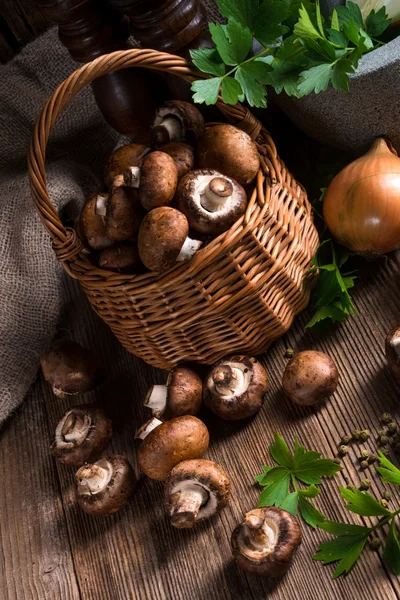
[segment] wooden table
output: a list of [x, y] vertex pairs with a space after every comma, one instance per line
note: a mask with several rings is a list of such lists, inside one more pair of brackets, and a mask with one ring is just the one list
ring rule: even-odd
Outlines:
[[[319, 340], [304, 330], [307, 314], [299, 318], [287, 336], [276, 342], [263, 360], [271, 379], [271, 388], [262, 411], [253, 419], [239, 423], [226, 423], [205, 412], [202, 416], [210, 429], [211, 443], [207, 456], [225, 467], [232, 479], [232, 498], [223, 512], [212, 520], [187, 531], [174, 529], [165, 517], [163, 509], [163, 485], [157, 481], [141, 480], [130, 505], [112, 518], [92, 518], [75, 507], [73, 489], [74, 469], [57, 464], [50, 455], [49, 448], [56, 424], [66, 409], [78, 401], [56, 399], [40, 376], [23, 405], [0, 433], [0, 599], [5, 600], [190, 600], [321, 599], [391, 599], [400, 597], [400, 585], [376, 552], [368, 549], [350, 575], [335, 581], [330, 578], [334, 569], [314, 562], [312, 558], [320, 541], [329, 537], [324, 533], [303, 527], [304, 541], [291, 570], [282, 580], [264, 580], [240, 572], [231, 559], [229, 540], [232, 529], [245, 512], [256, 505], [258, 494], [253, 478], [270, 459], [267, 452], [275, 430], [291, 441], [296, 434], [302, 443], [332, 457], [341, 436], [355, 428], [369, 427], [374, 433], [379, 427], [379, 415], [387, 410], [397, 417], [400, 387], [385, 365], [383, 343], [386, 331], [399, 320], [400, 254], [367, 266], [357, 288], [355, 298], [360, 314]], [[113, 418], [114, 432], [110, 452], [125, 454], [134, 464], [136, 451], [135, 430], [149, 415], [141, 404], [147, 387], [154, 382], [164, 382], [165, 376], [126, 353], [118, 344], [109, 330], [91, 310], [76, 284], [68, 280], [68, 299], [63, 324], [70, 336], [95, 350], [107, 368], [107, 382], [86, 402], [97, 400], [106, 406]], [[287, 345], [295, 349], [316, 348], [328, 352], [339, 366], [341, 379], [337, 393], [326, 405], [317, 410], [296, 407], [282, 395], [280, 383], [285, 363], [284, 352]], [[352, 450], [342, 474], [324, 484], [317, 506], [331, 518], [353, 521], [354, 516], [344, 510], [337, 491], [337, 484], [358, 483], [362, 475], [354, 466], [356, 456]], [[372, 493], [379, 497], [384, 488], [372, 468], [368, 474], [373, 480]], [[394, 504], [399, 502], [400, 494], [393, 488]], [[365, 447], [376, 448], [374, 440]]]

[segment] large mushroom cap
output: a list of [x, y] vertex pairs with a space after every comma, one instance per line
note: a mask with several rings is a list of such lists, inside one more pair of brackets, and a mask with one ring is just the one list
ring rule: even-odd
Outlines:
[[160, 147], [159, 150], [171, 156], [174, 160], [178, 175], [178, 179], [180, 179], [194, 168], [195, 159], [193, 146], [182, 142], [170, 142]]
[[140, 174], [139, 195], [142, 206], [147, 210], [151, 210], [157, 207], [164, 206], [170, 203], [174, 197], [178, 181], [178, 172], [173, 158], [168, 153], [156, 151], [147, 155], [142, 163]]
[[110, 440], [112, 432], [112, 426], [110, 420], [102, 408], [92, 405], [82, 405], [74, 407], [66, 412], [56, 427], [55, 438], [51, 448], [52, 455], [62, 463], [69, 465], [80, 466], [99, 456]]
[[398, 376], [400, 376], [400, 326], [396, 324], [388, 333], [386, 337], [385, 344], [385, 352], [386, 358], [393, 372]]
[[238, 218], [244, 214], [247, 206], [247, 196], [243, 188], [233, 179], [211, 169], [195, 169], [182, 178], [179, 184], [176, 196], [179, 208], [187, 217], [190, 227], [197, 231], [208, 234], [215, 234], [223, 232], [233, 225]]
[[124, 273], [133, 273], [140, 264], [140, 260], [138, 251], [135, 245], [120, 243], [118, 243], [110, 248], [104, 249], [99, 253], [98, 262], [99, 267], [115, 272]]
[[227, 503], [230, 493], [230, 480], [224, 470], [214, 462], [202, 459], [187, 460], [180, 463], [170, 472], [165, 483], [165, 506], [174, 526], [180, 528], [190, 528], [197, 522], [209, 518], [221, 510]]
[[209, 129], [199, 141], [197, 149], [197, 157], [198, 167], [202, 169], [214, 169], [227, 176], [232, 178], [241, 185], [246, 186], [252, 183], [256, 176], [260, 166], [260, 161], [258, 152], [255, 144], [247, 133], [231, 125], [225, 124], [220, 124]]
[[113, 514], [122, 508], [129, 500], [132, 495], [136, 481], [135, 475], [132, 467], [129, 462], [125, 457], [118, 455], [112, 455], [101, 459], [93, 464], [86, 464], [77, 471], [76, 476], [76, 496], [78, 504], [82, 509], [89, 514], [97, 516], [105, 516]]
[[123, 172], [130, 167], [137, 167], [141, 165], [142, 160], [151, 149], [141, 144], [133, 143], [121, 147], [114, 151], [108, 160], [105, 167], [104, 177], [106, 185], [110, 187], [123, 184]]
[[140, 202], [137, 189], [121, 186], [114, 188], [109, 198], [105, 220], [106, 224], [106, 232], [109, 238], [117, 242], [128, 241], [136, 241], [141, 222], [144, 216], [145, 212]]
[[139, 447], [138, 460], [141, 470], [152, 479], [164, 481], [173, 467], [182, 461], [202, 457], [208, 448], [209, 440], [209, 434], [207, 428], [202, 421], [193, 416], [185, 415], [163, 423], [151, 431], [145, 438]]
[[152, 143], [157, 146], [160, 146], [170, 142], [181, 141], [185, 141], [194, 145], [204, 133], [204, 119], [200, 112], [194, 105], [184, 101], [178, 100], [172, 100], [164, 103], [156, 112], [152, 127], [151, 136]]
[[53, 391], [57, 396], [68, 395], [81, 394], [89, 391], [95, 388], [100, 379], [101, 371], [101, 366], [97, 358], [88, 350], [72, 340], [59, 339], [53, 341], [49, 349], [44, 352], [41, 358], [41, 366], [44, 378], [52, 385]]
[[324, 353], [310, 350], [301, 352], [292, 358], [287, 365], [283, 377], [282, 385], [285, 392], [296, 404], [309, 406], [322, 401], [332, 394], [336, 389], [338, 381], [338, 372], [335, 364], [331, 358]]
[[240, 356], [226, 357], [214, 365], [207, 375], [203, 387], [203, 398], [206, 405], [217, 415], [228, 420], [237, 420], [249, 417], [257, 412], [261, 407], [264, 400], [265, 393], [268, 389], [268, 376], [263, 366], [254, 357]]
[[160, 271], [174, 265], [178, 257], [184, 243], [188, 235], [189, 227], [186, 217], [179, 211], [170, 207], [160, 207], [153, 210], [146, 215], [141, 224], [138, 237], [138, 245], [139, 255], [144, 265], [149, 269], [153, 271]]
[[259, 575], [276, 577], [281, 575], [289, 569], [296, 550], [301, 541], [301, 530], [297, 519], [289, 513], [276, 507], [263, 507], [251, 511], [246, 514], [243, 522], [233, 530], [231, 542], [233, 555], [237, 563], [242, 569]]
[[97, 212], [97, 207], [98, 203], [105, 205], [108, 200], [108, 194], [95, 194], [86, 202], [82, 209], [79, 219], [80, 227], [84, 237], [83, 241], [87, 241], [90, 247], [96, 250], [101, 250], [110, 247], [114, 242], [106, 235], [105, 221], [105, 217]]
[[200, 409], [202, 398], [202, 381], [198, 374], [188, 367], [181, 365], [174, 368], [169, 374], [166, 385], [154, 385], [150, 389], [143, 404], [152, 410], [154, 416], [161, 416], [166, 420], [180, 416], [187, 415], [196, 415]]

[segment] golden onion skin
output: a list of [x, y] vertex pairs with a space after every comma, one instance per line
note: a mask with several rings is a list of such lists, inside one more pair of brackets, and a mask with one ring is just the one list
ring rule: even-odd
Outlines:
[[400, 248], [400, 159], [391, 144], [383, 138], [378, 138], [366, 154], [347, 166], [334, 178], [325, 195], [323, 207], [323, 214], [326, 225], [338, 242], [356, 253], [371, 257], [383, 254]]

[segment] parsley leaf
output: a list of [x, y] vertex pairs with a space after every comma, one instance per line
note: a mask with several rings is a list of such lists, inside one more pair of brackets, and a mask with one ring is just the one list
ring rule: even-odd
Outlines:
[[197, 68], [206, 73], [218, 76], [223, 76], [225, 73], [225, 65], [221, 57], [218, 52], [215, 48], [206, 48], [200, 49], [190, 50], [190, 53], [192, 61]]
[[364, 547], [370, 533], [369, 529], [365, 528], [364, 532], [357, 535], [345, 535], [320, 545], [317, 553], [313, 558], [318, 561], [322, 561], [326, 564], [333, 562], [340, 561], [338, 566], [333, 576], [335, 578], [344, 573], [349, 572], [360, 555]]
[[194, 93], [193, 98], [194, 102], [200, 103], [204, 103], [208, 105], [216, 103], [218, 99], [219, 91], [221, 83], [221, 78], [213, 78], [209, 79], [203, 80], [198, 80], [192, 83], [191, 88]]
[[259, 0], [217, 0], [220, 13], [227, 18], [232, 17], [240, 24], [252, 30], [259, 7]]
[[322, 63], [311, 68], [300, 73], [300, 82], [298, 86], [299, 93], [299, 97], [307, 95], [313, 91], [317, 94], [326, 90], [329, 84], [333, 67], [332, 63]]
[[298, 22], [294, 25], [294, 34], [298, 37], [302, 39], [320, 39], [321, 35], [316, 28], [313, 23], [309, 14], [303, 5], [302, 6], [299, 11], [299, 18]]
[[238, 100], [243, 100], [244, 96], [242, 88], [239, 82], [235, 79], [231, 77], [225, 77], [222, 82], [221, 95], [223, 100], [225, 104], [231, 104], [235, 105]]
[[333, 69], [332, 76], [332, 84], [334, 88], [343, 90], [344, 91], [349, 91], [349, 75], [353, 73], [355, 70], [350, 60], [343, 58], [336, 63]]
[[390, 528], [382, 558], [388, 562], [393, 571], [396, 575], [400, 575], [400, 544], [396, 529], [395, 519], [392, 519]]
[[252, 36], [250, 30], [242, 26], [230, 17], [227, 25], [210, 23], [209, 27], [212, 39], [216, 46], [217, 51], [226, 65], [233, 66], [237, 65], [245, 60], [251, 48], [252, 42]]
[[376, 37], [380, 36], [386, 30], [390, 24], [391, 20], [387, 18], [386, 7], [382, 6], [376, 13], [373, 9], [366, 19], [366, 29], [367, 33], [371, 36]]
[[379, 451], [379, 460], [383, 467], [377, 467], [377, 471], [379, 472], [382, 477], [382, 480], [387, 483], [391, 483], [400, 486], [400, 470], [396, 467]]
[[339, 487], [340, 493], [343, 499], [344, 499], [349, 503], [344, 505], [346, 509], [357, 514], [365, 516], [386, 516], [391, 515], [391, 512], [384, 507], [367, 492], [363, 492], [357, 489], [350, 489]]
[[275, 43], [277, 39], [289, 31], [288, 27], [281, 24], [290, 16], [290, 12], [287, 0], [264, 0], [261, 5], [257, 14], [253, 30], [252, 29], [253, 34], [257, 41], [265, 47]]
[[[295, 439], [293, 453], [290, 450], [285, 440], [279, 434], [274, 433], [274, 442], [269, 448], [272, 457], [279, 466], [275, 467], [264, 467], [262, 474], [255, 477], [256, 482], [263, 487], [259, 500], [258, 506], [269, 506], [274, 505], [286, 510], [295, 516], [299, 510], [304, 521], [313, 528], [326, 519], [309, 500], [318, 497], [320, 491], [316, 486], [322, 483], [320, 477], [334, 475], [342, 468], [333, 461], [328, 459], [320, 458], [320, 453], [310, 450], [306, 450], [304, 446], [300, 446], [297, 439]], [[310, 484], [308, 488], [301, 488], [298, 482]]]

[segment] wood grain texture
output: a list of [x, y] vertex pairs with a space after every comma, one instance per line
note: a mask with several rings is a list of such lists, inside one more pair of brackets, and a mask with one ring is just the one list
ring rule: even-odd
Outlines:
[[43, 32], [47, 30], [50, 24], [37, 7], [35, 0], [2, 0], [0, 4], [0, 62], [5, 63], [25, 45], [36, 38]]
[[[1, 542], [0, 568], [5, 587], [2, 596], [7, 600], [29, 600], [39, 598], [80, 598], [74, 577], [74, 568], [82, 600], [152, 600], [156, 598], [168, 600], [210, 599], [227, 600], [296, 599], [343, 599], [358, 598], [389, 600], [400, 597], [399, 581], [389, 571], [377, 552], [366, 549], [354, 570], [345, 578], [332, 581], [333, 567], [316, 563], [311, 559], [320, 541], [330, 538], [326, 533], [304, 528], [304, 540], [291, 570], [283, 579], [266, 581], [240, 572], [231, 559], [229, 540], [232, 529], [246, 511], [255, 506], [259, 492], [251, 479], [269, 459], [267, 449], [276, 430], [290, 440], [298, 434], [301, 443], [334, 457], [340, 437], [355, 428], [370, 428], [374, 434], [380, 428], [379, 415], [387, 409], [399, 420], [398, 398], [400, 387], [385, 365], [383, 342], [387, 329], [399, 320], [398, 290], [400, 254], [367, 267], [360, 280], [355, 297], [360, 314], [327, 336], [319, 339], [303, 330], [308, 315], [302, 315], [286, 337], [276, 343], [263, 360], [271, 379], [271, 388], [262, 411], [254, 418], [242, 423], [225, 423], [205, 411], [201, 414], [209, 428], [212, 440], [208, 456], [225, 467], [232, 479], [232, 499], [220, 516], [189, 531], [173, 529], [165, 517], [162, 504], [163, 488], [162, 483], [141, 479], [131, 504], [112, 518], [91, 518], [74, 505], [73, 485], [74, 469], [52, 463], [46, 452], [57, 422], [67, 408], [78, 401], [54, 399], [45, 382], [39, 380], [20, 413], [11, 420], [3, 433], [0, 449], [0, 475], [10, 483], [0, 493]], [[110, 451], [125, 454], [135, 465], [136, 445], [133, 432], [149, 415], [141, 405], [147, 387], [154, 382], [163, 382], [166, 376], [127, 354], [117, 343], [108, 329], [91, 310], [75, 282], [67, 280], [68, 299], [61, 326], [69, 335], [97, 352], [107, 369], [107, 381], [97, 392], [84, 399], [89, 402], [96, 399], [107, 408], [114, 421], [114, 433]], [[280, 381], [286, 362], [284, 352], [287, 345], [296, 349], [314, 348], [328, 352], [337, 363], [340, 373], [340, 385], [333, 399], [318, 410], [294, 406], [281, 392]], [[344, 510], [336, 485], [356, 484], [366, 475], [373, 479], [372, 491], [379, 498], [385, 488], [372, 468], [368, 474], [358, 471], [356, 459], [362, 448], [377, 450], [373, 435], [368, 443], [351, 447], [351, 456], [344, 459], [345, 471], [334, 480], [327, 480], [316, 504], [329, 517], [351, 522], [358, 518]], [[10, 472], [11, 456], [21, 456], [21, 461], [12, 463], [19, 474], [30, 482], [30, 494], [23, 493], [17, 475]], [[45, 578], [38, 575], [45, 566], [58, 563], [58, 567]], [[39, 449], [40, 462], [46, 466], [38, 475], [38, 439], [42, 440]], [[400, 496], [394, 487], [392, 506], [398, 505]], [[57, 476], [60, 483], [62, 508], [55, 483]], [[16, 577], [14, 572], [23, 567], [24, 577]], [[70, 553], [65, 531], [65, 521], [68, 532]], [[24, 513], [28, 518], [17, 523]]]

